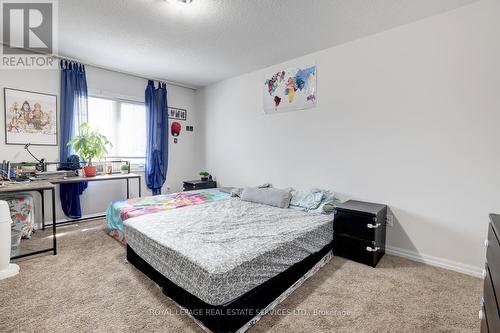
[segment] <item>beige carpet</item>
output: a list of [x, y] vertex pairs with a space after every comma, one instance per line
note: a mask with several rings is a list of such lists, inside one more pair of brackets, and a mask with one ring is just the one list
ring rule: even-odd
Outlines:
[[[125, 248], [104, 233], [103, 228], [104, 221], [100, 220], [87, 223], [59, 228], [59, 252], [58, 256], [46, 255], [19, 262], [22, 272], [17, 276], [0, 282], [0, 332], [202, 332], [187, 316], [178, 313], [177, 309], [148, 278], [125, 261]], [[479, 332], [478, 314], [482, 280], [386, 255], [375, 269], [340, 258], [335, 258], [276, 308], [274, 314], [265, 316], [250, 332]]]

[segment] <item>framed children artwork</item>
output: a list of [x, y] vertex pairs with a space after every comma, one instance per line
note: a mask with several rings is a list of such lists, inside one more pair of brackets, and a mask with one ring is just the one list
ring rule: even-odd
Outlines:
[[187, 119], [187, 110], [185, 109], [173, 107], [168, 107], [168, 113], [169, 119], [174, 119], [186, 121]]
[[5, 144], [22, 145], [29, 143], [33, 145], [44, 145], [57, 146], [57, 96], [49, 94], [6, 88], [4, 88], [5, 135]]

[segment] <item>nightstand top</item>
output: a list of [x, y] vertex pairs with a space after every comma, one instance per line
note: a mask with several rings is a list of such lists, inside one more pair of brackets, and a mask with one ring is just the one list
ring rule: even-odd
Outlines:
[[188, 181], [184, 181], [182, 182], [186, 184], [190, 184], [194, 185], [199, 184], [214, 183], [216, 181], [212, 180], [205, 180], [207, 181], [199, 180], [190, 180]]
[[375, 215], [377, 215], [383, 210], [387, 208], [387, 206], [386, 205], [374, 203], [351, 200], [347, 201], [336, 205], [336, 208], [342, 210], [348, 210], [367, 213]]

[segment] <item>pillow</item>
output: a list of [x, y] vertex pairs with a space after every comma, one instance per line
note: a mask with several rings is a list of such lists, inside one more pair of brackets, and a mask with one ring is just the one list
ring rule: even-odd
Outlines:
[[273, 206], [281, 208], [288, 208], [290, 201], [291, 197], [291, 193], [289, 191], [280, 189], [272, 188], [244, 188], [241, 194], [241, 200]]
[[332, 214], [334, 210], [336, 205], [339, 201], [336, 197], [334, 193], [328, 190], [324, 190], [323, 193], [323, 198], [320, 204], [317, 209], [311, 210], [308, 211], [312, 212], [326, 214]]
[[[243, 188], [232, 188], [229, 193], [231, 197], [241, 197], [241, 194], [243, 190]], [[268, 183], [266, 183], [256, 186], [256, 188], [272, 188], [272, 184]]]
[[319, 207], [313, 210], [309, 210], [309, 212], [311, 212], [323, 214], [332, 214], [335, 209], [336, 203], [337, 205], [338, 201], [335, 197], [335, 199], [324, 201], [319, 205]]
[[230, 196], [233, 197], [240, 197], [241, 195], [242, 190], [244, 189], [241, 188], [233, 188], [230, 192]]
[[308, 210], [317, 209], [323, 199], [324, 191], [317, 189], [309, 189], [311, 190], [299, 191], [292, 191], [292, 197], [290, 202], [290, 206], [300, 207]]
[[218, 190], [224, 193], [226, 193], [230, 194], [234, 188], [235, 187], [219, 187]]
[[330, 214], [334, 212], [336, 203], [337, 203], [337, 200], [331, 200], [333, 201], [329, 201], [322, 203], [318, 209], [321, 209], [321, 213], [326, 214]]

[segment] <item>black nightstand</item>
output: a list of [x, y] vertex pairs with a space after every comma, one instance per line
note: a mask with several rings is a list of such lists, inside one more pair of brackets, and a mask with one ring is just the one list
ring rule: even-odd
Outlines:
[[334, 227], [333, 254], [350, 259], [370, 266], [375, 267], [385, 253], [386, 231], [386, 224], [387, 206], [385, 205], [350, 200], [342, 204], [338, 204], [335, 210]]
[[183, 184], [183, 191], [189, 191], [202, 189], [215, 188], [217, 187], [216, 181], [210, 180], [205, 181], [197, 180], [194, 180], [190, 181], [184, 181]]

